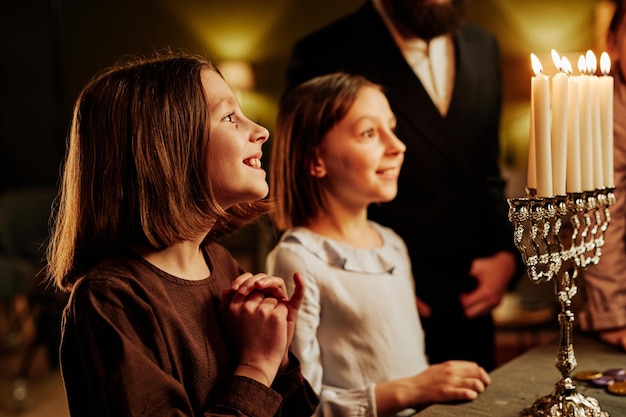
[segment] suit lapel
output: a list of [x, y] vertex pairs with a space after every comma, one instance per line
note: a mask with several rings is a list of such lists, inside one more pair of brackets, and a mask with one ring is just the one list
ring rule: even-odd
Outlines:
[[[473, 171], [469, 166], [464, 154], [456, 142], [454, 132], [448, 127], [450, 122], [454, 123], [455, 115], [460, 105], [467, 105], [462, 102], [467, 96], [465, 92], [472, 87], [467, 84], [470, 78], [465, 77], [467, 64], [467, 54], [456, 54], [456, 71], [454, 89], [449, 111], [446, 117], [442, 117], [418, 78], [408, 64], [395, 44], [393, 42], [393, 50], [397, 52], [385, 65], [384, 83], [388, 86], [387, 92], [394, 111], [398, 117], [408, 122], [415, 135], [428, 143], [455, 167], [463, 172], [466, 176], [475, 178]], [[455, 50], [463, 50], [464, 39], [457, 34], [454, 39], [455, 45]]]
[[[428, 143], [435, 152], [466, 177], [475, 178], [473, 170], [468, 166], [469, 162], [459, 142], [458, 136], [449, 126], [463, 119], [463, 109], [477, 87], [473, 85], [475, 76], [465, 76], [472, 70], [471, 66], [481, 67], [472, 63], [472, 52], [456, 53], [455, 83], [449, 111], [446, 118], [442, 117], [418, 78], [402, 54], [371, 2], [367, 2], [355, 15], [356, 26], [346, 30], [346, 37], [351, 33], [358, 33], [360, 38], [347, 53], [350, 57], [345, 69], [361, 74], [373, 81], [384, 86], [392, 108], [399, 121], [399, 134], [406, 136], [406, 141], [416, 140]], [[455, 50], [458, 51], [471, 46], [465, 38], [462, 30], [454, 36]], [[411, 161], [412, 148], [410, 145], [406, 155], [407, 162]], [[463, 132], [465, 128], [462, 124], [456, 132]]]

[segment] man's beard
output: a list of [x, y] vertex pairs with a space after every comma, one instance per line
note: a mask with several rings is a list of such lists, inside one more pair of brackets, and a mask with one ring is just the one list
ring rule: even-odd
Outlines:
[[454, 32], [460, 27], [465, 17], [465, 0], [451, 0], [447, 2], [441, 2], [430, 0], [383, 0], [383, 4], [386, 10], [398, 25], [398, 29], [405, 37], [417, 37], [428, 40], [441, 35]]

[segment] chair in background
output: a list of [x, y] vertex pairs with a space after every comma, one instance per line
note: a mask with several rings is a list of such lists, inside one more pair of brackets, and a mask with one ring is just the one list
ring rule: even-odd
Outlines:
[[58, 367], [58, 349], [60, 341], [60, 323], [62, 311], [67, 297], [42, 282], [44, 275], [46, 245], [49, 234], [49, 224], [52, 205], [57, 191], [52, 188], [26, 188], [5, 191], [0, 194], [0, 354], [19, 358], [15, 367], [15, 377], [23, 386], [28, 380], [35, 355], [39, 348], [46, 347], [50, 367]]

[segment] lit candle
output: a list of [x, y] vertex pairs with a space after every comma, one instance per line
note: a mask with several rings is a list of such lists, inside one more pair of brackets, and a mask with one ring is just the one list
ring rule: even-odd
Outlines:
[[[534, 111], [534, 97], [533, 90], [531, 87], [530, 102], [530, 127], [529, 134], [528, 155], [527, 178], [527, 187], [526, 185], [528, 191], [534, 190], [536, 193], [537, 185], [537, 179], [536, 156], [535, 134]], [[532, 59], [532, 53], [531, 55], [531, 61]]]
[[530, 106], [531, 109], [530, 114], [530, 130], [529, 135], [528, 156], [527, 179], [527, 187], [528, 191], [533, 190], [536, 192], [537, 186], [537, 178], [536, 155], [535, 127], [534, 114], [534, 94], [531, 87]]
[[603, 76], [599, 78], [600, 103], [601, 109], [601, 124], [602, 148], [605, 186], [610, 187], [615, 187], [614, 176], [614, 150], [613, 146], [614, 138], [613, 122], [614, 112], [613, 104], [614, 96], [614, 81], [613, 77], [609, 75], [611, 66], [611, 61], [609, 56], [606, 52], [602, 52], [600, 60], [600, 66]]
[[587, 70], [585, 56], [580, 56], [578, 63], [578, 67], [581, 74], [578, 78], [579, 80], [579, 91], [578, 98], [580, 121], [581, 164], [581, 170], [582, 186], [584, 191], [594, 191], [593, 151], [592, 137], [591, 101], [589, 85], [589, 76], [586, 74]]
[[535, 55], [531, 53], [531, 58], [533, 70], [535, 74], [531, 80], [531, 109], [533, 116], [532, 125], [533, 125], [536, 159], [537, 191], [537, 197], [553, 197], [552, 178], [551, 151], [550, 136], [550, 93], [549, 78], [543, 72], [543, 68], [539, 60]]
[[594, 53], [589, 49], [586, 54], [587, 72], [589, 75], [589, 84], [591, 103], [591, 113], [593, 165], [594, 185], [596, 189], [604, 188], [603, 167], [601, 121], [601, 109], [599, 85], [598, 78], [595, 74], [597, 69], [597, 60]]
[[567, 133], [567, 164], [566, 191], [569, 193], [579, 193], [583, 191], [581, 180], [581, 154], [579, 113], [578, 96], [578, 87], [579, 81], [578, 77], [571, 76], [573, 71], [571, 64], [567, 58], [563, 56], [562, 61], [562, 66], [568, 75], [568, 115], [567, 120], [568, 124]]
[[553, 185], [553, 191], [555, 195], [566, 195], [566, 171], [567, 149], [568, 85], [568, 77], [563, 71], [561, 60], [557, 52], [553, 49], [552, 52], [552, 58], [555, 65], [559, 71], [552, 79], [551, 113], [552, 117], [551, 132], [551, 146]]

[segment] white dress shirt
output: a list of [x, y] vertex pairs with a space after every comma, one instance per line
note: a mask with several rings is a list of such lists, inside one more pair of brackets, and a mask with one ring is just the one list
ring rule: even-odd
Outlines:
[[381, 5], [381, 0], [373, 0], [373, 5], [383, 20], [406, 60], [417, 76], [441, 114], [445, 115], [449, 108], [454, 82], [454, 47], [452, 35], [445, 35], [434, 38], [428, 42], [420, 38], [406, 38], [401, 35]]

